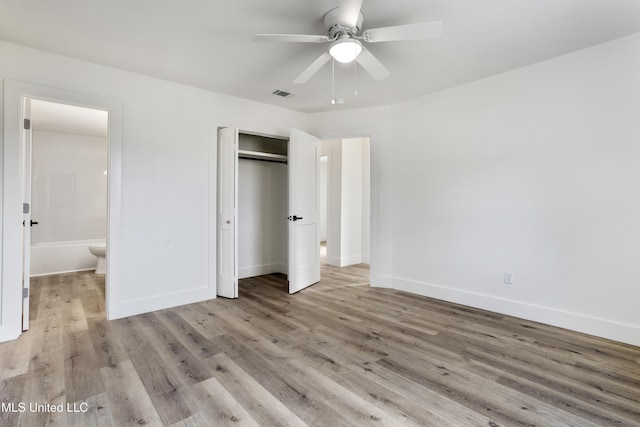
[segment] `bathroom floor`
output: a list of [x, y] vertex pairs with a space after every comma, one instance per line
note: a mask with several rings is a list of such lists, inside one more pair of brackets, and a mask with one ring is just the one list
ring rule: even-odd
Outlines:
[[[95, 275], [92, 269], [87, 271], [34, 277], [31, 278], [30, 310], [30, 323], [43, 316], [38, 315], [38, 310], [48, 310], [54, 307], [63, 307], [61, 313], [65, 319], [70, 319], [82, 325], [86, 330], [86, 322], [92, 319], [105, 319], [105, 275]], [[41, 299], [47, 300], [47, 304], [40, 304]]]

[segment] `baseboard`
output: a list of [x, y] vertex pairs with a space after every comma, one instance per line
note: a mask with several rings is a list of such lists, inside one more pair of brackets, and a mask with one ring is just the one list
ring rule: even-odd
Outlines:
[[393, 277], [391, 288], [419, 295], [482, 309], [520, 318], [613, 340], [633, 345], [640, 346], [640, 326], [633, 325], [586, 315], [494, 296], [457, 289], [401, 278]]
[[370, 286], [372, 287], [385, 288], [393, 288], [393, 277], [392, 277], [388, 275], [381, 275], [375, 276], [371, 275], [370, 280]]
[[238, 278], [240, 279], [258, 276], [275, 273], [287, 273], [286, 265], [283, 270], [283, 264], [273, 263], [271, 264], [267, 264], [247, 267], [239, 268], [238, 271]]
[[351, 256], [345, 256], [340, 258], [340, 267], [342, 267], [359, 264], [362, 262], [362, 256], [360, 255], [353, 255]]
[[216, 287], [202, 286], [204, 287], [178, 292], [165, 294], [147, 298], [117, 302], [109, 314], [108, 320], [112, 320], [130, 316], [179, 306], [208, 300], [216, 298]]
[[282, 263], [280, 264], [276, 264], [277, 266], [277, 271], [276, 269], [275, 273], [281, 273], [287, 275], [288, 275], [288, 264], [286, 263]]
[[35, 274], [31, 274], [30, 277], [37, 277], [54, 275], [70, 273], [78, 272], [91, 271], [95, 271], [95, 266], [91, 268], [87, 268], [72, 270], [68, 270], [55, 272], [51, 272]]
[[330, 265], [340, 267], [341, 265], [341, 259], [337, 257], [331, 257], [327, 256], [326, 259], [327, 263]]

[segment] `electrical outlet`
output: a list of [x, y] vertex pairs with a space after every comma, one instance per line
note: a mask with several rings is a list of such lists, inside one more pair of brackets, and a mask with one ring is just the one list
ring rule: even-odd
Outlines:
[[513, 282], [513, 272], [509, 271], [505, 271], [504, 278], [504, 283], [507, 284], [512, 284]]

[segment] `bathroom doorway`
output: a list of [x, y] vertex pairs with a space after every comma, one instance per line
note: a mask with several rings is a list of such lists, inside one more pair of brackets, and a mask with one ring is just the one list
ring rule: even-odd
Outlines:
[[41, 288], [58, 288], [66, 298], [81, 306], [83, 298], [88, 301], [91, 293], [91, 312], [105, 318], [105, 270], [108, 209], [108, 193], [109, 111], [42, 99], [26, 97], [24, 101], [23, 166], [22, 179], [24, 224], [23, 231], [23, 287], [29, 290], [24, 304], [22, 329], [27, 330], [32, 307], [37, 310], [40, 299], [46, 299], [48, 295], [40, 295]]
[[[30, 269], [24, 268], [25, 254], [30, 254], [30, 245], [25, 245], [26, 224], [38, 220], [30, 216], [30, 206], [25, 214], [24, 198], [25, 178], [24, 168], [26, 155], [24, 142], [31, 129], [25, 129], [26, 112], [23, 107], [26, 99], [35, 99], [99, 110], [108, 111], [108, 166], [107, 235], [106, 274], [104, 287], [103, 308], [93, 311], [108, 319], [117, 318], [122, 304], [120, 300], [120, 253], [122, 205], [122, 102], [116, 99], [70, 91], [17, 80], [4, 79], [4, 100], [3, 161], [0, 167], [2, 172], [3, 190], [1, 195], [2, 225], [0, 232], [1, 252], [0, 308], [2, 316], [0, 326], [0, 342], [16, 339], [29, 326], [30, 288]], [[75, 316], [75, 311], [70, 315]]]

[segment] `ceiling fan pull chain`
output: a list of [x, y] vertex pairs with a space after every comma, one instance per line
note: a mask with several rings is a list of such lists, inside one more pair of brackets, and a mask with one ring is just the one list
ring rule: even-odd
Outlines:
[[[358, 95], [357, 82], [357, 61], [354, 60], [354, 96], [356, 96]], [[355, 46], [354, 49], [355, 51]]]
[[332, 58], [332, 97], [331, 104], [334, 105], [336, 104], [335, 95], [335, 59]]

